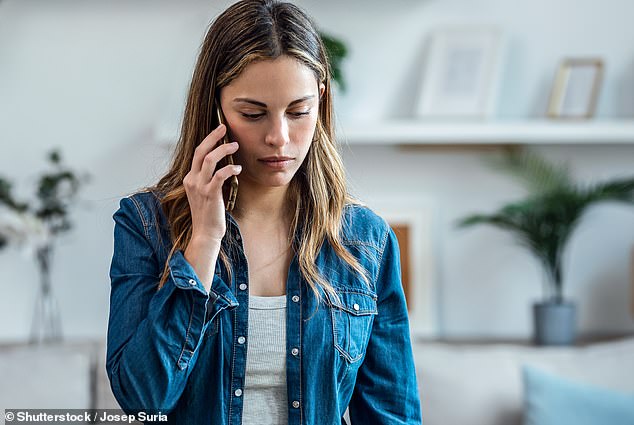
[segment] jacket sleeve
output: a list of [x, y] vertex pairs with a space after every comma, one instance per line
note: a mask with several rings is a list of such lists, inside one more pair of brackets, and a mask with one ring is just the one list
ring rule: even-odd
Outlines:
[[141, 204], [133, 197], [121, 199], [120, 207], [114, 214], [114, 249], [110, 271], [111, 287], [106, 360], [106, 369], [114, 396], [126, 413], [134, 414], [140, 411], [168, 413], [174, 408], [184, 389], [189, 375], [195, 363], [202, 338], [213, 317], [223, 309], [235, 307], [237, 303], [230, 290], [216, 272], [212, 285], [212, 291], [208, 294], [192, 267], [185, 259], [181, 250], [176, 251], [169, 262], [169, 275], [163, 287], [156, 291], [164, 265], [159, 263], [148, 233], [153, 225], [143, 217]]
[[377, 307], [378, 313], [375, 318], [365, 357], [357, 375], [357, 379], [349, 407], [350, 417], [352, 424], [421, 424], [420, 403], [409, 331], [409, 326], [406, 303], [401, 281], [401, 272], [398, 242], [392, 229], [388, 227], [382, 252], [376, 286], [378, 298]]

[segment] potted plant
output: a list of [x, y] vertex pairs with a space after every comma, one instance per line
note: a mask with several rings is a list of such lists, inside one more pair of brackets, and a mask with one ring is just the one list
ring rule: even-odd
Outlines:
[[47, 155], [54, 169], [40, 176], [37, 189], [38, 203], [19, 202], [12, 195], [12, 185], [9, 180], [0, 176], [0, 249], [12, 243], [24, 247], [27, 254], [35, 256], [40, 277], [40, 281], [31, 330], [30, 343], [36, 343], [57, 341], [62, 339], [61, 320], [56, 300], [53, 294], [50, 276], [50, 271], [55, 238], [60, 234], [68, 231], [73, 227], [68, 215], [69, 208], [82, 183], [89, 180], [89, 174], [84, 174], [81, 179], [74, 172], [63, 165], [59, 151], [54, 149]]
[[321, 32], [320, 36], [326, 50], [332, 74], [332, 78], [337, 84], [341, 91], [345, 93], [346, 86], [341, 65], [348, 53], [347, 48], [343, 41], [335, 37]]
[[534, 325], [534, 341], [540, 345], [564, 345], [573, 343], [576, 335], [576, 311], [574, 303], [565, 299], [563, 291], [563, 254], [570, 237], [589, 207], [600, 202], [611, 201], [634, 203], [634, 177], [622, 178], [589, 185], [578, 184], [573, 181], [566, 167], [548, 161], [534, 153], [510, 151], [498, 165], [504, 170], [519, 178], [528, 190], [528, 197], [508, 204], [491, 214], [477, 214], [466, 217], [459, 221], [459, 227], [465, 227], [480, 224], [490, 224], [513, 233], [521, 245], [526, 247], [539, 261], [544, 269], [546, 277], [545, 293], [542, 301], [533, 305]]

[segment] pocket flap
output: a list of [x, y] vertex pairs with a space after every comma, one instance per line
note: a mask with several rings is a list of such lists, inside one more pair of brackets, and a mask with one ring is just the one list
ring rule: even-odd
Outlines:
[[338, 299], [331, 294], [327, 293], [326, 294], [331, 305], [354, 315], [362, 315], [377, 314], [377, 296], [361, 292], [337, 291]]

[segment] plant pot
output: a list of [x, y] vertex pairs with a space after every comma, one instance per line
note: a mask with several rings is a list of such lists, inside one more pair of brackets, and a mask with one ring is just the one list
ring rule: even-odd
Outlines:
[[576, 336], [576, 307], [574, 303], [570, 302], [566, 302], [558, 303], [550, 301], [537, 303], [533, 304], [534, 332], [534, 342], [538, 345], [546, 346], [559, 345], [571, 345], [575, 342]]

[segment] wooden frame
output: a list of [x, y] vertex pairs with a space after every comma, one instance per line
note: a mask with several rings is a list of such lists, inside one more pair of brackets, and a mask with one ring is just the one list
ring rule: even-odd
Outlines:
[[603, 60], [596, 58], [570, 58], [562, 61], [557, 71], [550, 96], [547, 115], [551, 118], [587, 119], [592, 117], [595, 111], [603, 73]]

